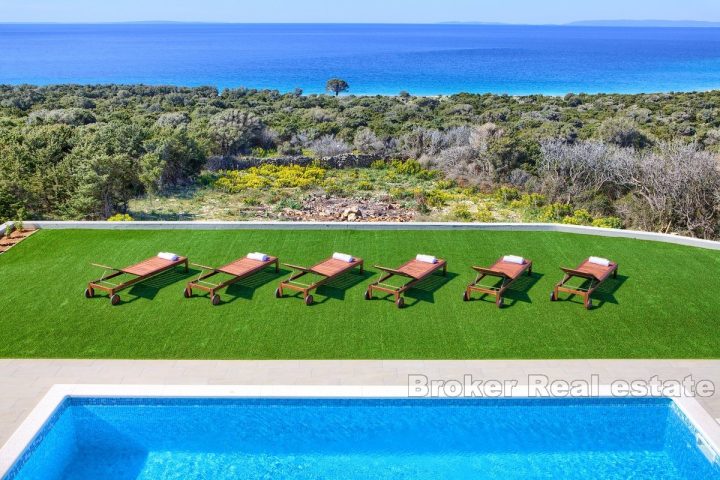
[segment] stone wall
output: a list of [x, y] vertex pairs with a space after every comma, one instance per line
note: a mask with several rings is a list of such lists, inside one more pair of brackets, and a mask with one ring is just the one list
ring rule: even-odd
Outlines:
[[206, 167], [209, 171], [228, 170], [243, 170], [248, 168], [267, 164], [276, 165], [295, 165], [306, 166], [316, 161], [322, 166], [328, 168], [365, 168], [370, 166], [374, 161], [379, 160], [377, 156], [372, 155], [348, 153], [334, 156], [315, 159], [305, 156], [291, 156], [269, 157], [262, 158], [258, 157], [211, 157], [208, 161]]

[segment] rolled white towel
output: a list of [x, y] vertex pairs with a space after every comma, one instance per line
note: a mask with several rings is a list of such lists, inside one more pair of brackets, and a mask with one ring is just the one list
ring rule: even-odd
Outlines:
[[346, 254], [335, 252], [332, 256], [333, 259], [339, 260], [344, 262], [351, 263], [355, 260], [353, 256]]
[[503, 257], [503, 261], [509, 263], [519, 264], [522, 265], [525, 263], [525, 259], [523, 257], [512, 255], [507, 255]]
[[266, 254], [258, 252], [247, 253], [247, 258], [258, 261], [265, 262], [269, 260], [269, 256]]
[[437, 258], [433, 256], [429, 255], [421, 254], [416, 255], [416, 260], [421, 262], [434, 264], [438, 262]]
[[171, 261], [177, 261], [179, 258], [179, 256], [173, 253], [167, 252], [160, 252], [157, 256], [160, 258]]
[[611, 264], [610, 260], [604, 258], [591, 256], [588, 261], [591, 263], [607, 267]]

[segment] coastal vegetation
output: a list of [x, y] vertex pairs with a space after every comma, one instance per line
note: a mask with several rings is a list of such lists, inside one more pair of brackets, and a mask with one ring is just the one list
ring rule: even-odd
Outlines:
[[[720, 238], [720, 92], [617, 95], [516, 96], [461, 94], [439, 97], [417, 97], [404, 92], [397, 96], [337, 96], [240, 89], [218, 91], [211, 87], [184, 88], [134, 85], [0, 86], [0, 219], [107, 219], [117, 215], [146, 218], [334, 218], [355, 204], [378, 215], [355, 215], [356, 219], [501, 221], [512, 220], [553, 221], [678, 233], [706, 238]], [[235, 170], [246, 159], [252, 169]], [[361, 156], [364, 162], [346, 161]]]

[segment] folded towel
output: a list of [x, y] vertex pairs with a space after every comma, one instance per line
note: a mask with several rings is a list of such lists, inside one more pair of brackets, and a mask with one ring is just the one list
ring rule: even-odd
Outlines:
[[252, 252], [254, 253], [249, 253], [247, 254], [247, 258], [258, 261], [265, 262], [269, 260], [269, 256], [263, 253], [257, 252]]
[[604, 258], [591, 256], [588, 261], [591, 263], [607, 267], [611, 264], [610, 260]]
[[339, 260], [344, 262], [351, 263], [355, 260], [353, 256], [346, 254], [335, 252], [332, 256], [333, 259]]
[[512, 255], [507, 255], [503, 257], [503, 261], [509, 263], [519, 264], [522, 265], [525, 263], [525, 259], [523, 257]]
[[434, 264], [438, 262], [437, 258], [433, 256], [429, 255], [419, 254], [416, 256], [416, 260], [421, 262]]
[[179, 256], [173, 253], [167, 252], [160, 252], [157, 256], [160, 258], [171, 261], [177, 261], [179, 258]]

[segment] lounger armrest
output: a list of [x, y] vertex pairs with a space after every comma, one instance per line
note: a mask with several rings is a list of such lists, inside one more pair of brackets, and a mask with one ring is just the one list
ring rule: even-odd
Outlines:
[[121, 269], [117, 269], [117, 268], [101, 264], [93, 263], [91, 263], [91, 265], [96, 267], [108, 270], [118, 271], [118, 272], [122, 271]]
[[495, 276], [509, 279], [510, 278], [506, 273], [496, 270], [489, 268], [476, 266], [472, 266], [471, 268], [476, 271], [483, 274], [490, 276]]
[[402, 276], [410, 278], [414, 278], [413, 276], [401, 271], [394, 269], [386, 267], [375, 265], [374, 268], [376, 268], [387, 273], [389, 273], [395, 275]]
[[309, 268], [302, 266], [292, 265], [294, 264], [283, 263], [283, 265], [295, 270], [308, 273], [316, 273], [310, 268]]
[[577, 270], [564, 267], [560, 267], [562, 271], [566, 273], [568, 275], [580, 277], [598, 281], [601, 279], [590, 273]]

